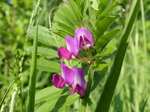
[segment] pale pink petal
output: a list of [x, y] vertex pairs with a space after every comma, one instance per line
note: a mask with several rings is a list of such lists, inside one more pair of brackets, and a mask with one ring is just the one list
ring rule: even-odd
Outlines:
[[51, 80], [54, 86], [58, 88], [63, 88], [65, 85], [66, 84], [64, 80], [60, 75], [56, 74], [55, 73], [52, 77], [52, 80]]
[[58, 50], [58, 56], [62, 59], [70, 59], [74, 57], [71, 52], [64, 47], [59, 47]]
[[84, 91], [80, 86], [78, 83], [72, 91], [71, 91], [70, 95], [73, 95], [75, 93], [82, 94], [80, 95], [85, 95]]
[[72, 38], [73, 37], [66, 36], [65, 40], [66, 39], [67, 50], [68, 49], [74, 56], [78, 56], [77, 55], [79, 51], [79, 48], [78, 50], [76, 39]]
[[71, 85], [72, 84], [74, 79], [73, 75], [73, 71], [63, 63], [61, 61], [61, 64], [62, 76], [66, 82], [68, 84], [66, 85]]
[[73, 73], [74, 77], [74, 80], [72, 84], [72, 87], [75, 88], [78, 83], [82, 89], [85, 90], [87, 86], [87, 84], [84, 78], [84, 72], [83, 68], [72, 68]]

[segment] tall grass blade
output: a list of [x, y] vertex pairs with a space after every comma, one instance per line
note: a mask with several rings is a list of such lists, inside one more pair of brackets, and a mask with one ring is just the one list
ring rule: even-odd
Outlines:
[[27, 112], [34, 112], [34, 107], [35, 97], [35, 93], [36, 79], [36, 72], [37, 58], [37, 47], [38, 33], [38, 21], [36, 27], [36, 32], [33, 44], [32, 58], [31, 63], [31, 69], [30, 73], [29, 86], [28, 101], [27, 108]]
[[131, 8], [129, 17], [128, 18], [128, 22], [127, 20], [126, 25], [124, 29], [119, 47], [116, 55], [115, 58], [113, 65], [111, 69], [111, 71], [105, 84], [105, 86], [101, 94], [101, 95], [100, 99], [96, 108], [96, 111], [94, 112], [108, 112], [111, 101], [116, 87], [117, 83], [120, 73], [122, 65], [126, 51], [128, 44], [128, 40], [131, 32], [138, 13], [138, 9], [140, 8], [140, 0], [136, 0], [134, 1], [133, 2]]

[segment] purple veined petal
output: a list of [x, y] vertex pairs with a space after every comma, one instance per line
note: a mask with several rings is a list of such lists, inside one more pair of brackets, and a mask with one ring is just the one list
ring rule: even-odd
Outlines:
[[80, 29], [76, 29], [75, 32], [75, 36], [78, 46], [79, 49], [82, 50], [86, 48], [92, 47], [94, 44], [93, 38], [89, 31], [86, 29], [88, 28], [82, 27]]
[[75, 93], [82, 94], [80, 95], [85, 95], [84, 91], [80, 86], [78, 83], [72, 91], [71, 91], [70, 95], [73, 95]]
[[73, 90], [75, 88], [78, 83], [82, 89], [85, 90], [87, 86], [87, 84], [84, 78], [84, 72], [83, 68], [72, 68], [73, 73], [74, 77], [74, 80], [72, 84]]
[[58, 74], [54, 74], [52, 77], [52, 80], [51, 81], [55, 87], [60, 88], [61, 88], [65, 87], [66, 83], [64, 79], [59, 75]]
[[66, 82], [67, 85], [71, 85], [72, 84], [74, 79], [73, 75], [73, 71], [63, 63], [61, 61], [61, 64], [62, 76]]
[[73, 54], [68, 50], [66, 49], [68, 48], [63, 47], [59, 47], [58, 50], [58, 56], [62, 59], [70, 59], [74, 58]]
[[73, 37], [66, 36], [65, 40], [66, 40], [67, 49], [75, 56], [77, 56], [79, 51], [77, 44], [76, 39], [72, 38]]

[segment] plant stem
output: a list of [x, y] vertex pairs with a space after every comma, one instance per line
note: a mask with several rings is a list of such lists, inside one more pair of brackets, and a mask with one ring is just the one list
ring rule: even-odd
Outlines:
[[10, 103], [10, 108], [9, 112], [14, 112], [15, 99], [17, 94], [17, 91], [14, 91], [13, 95], [12, 93], [11, 105]]
[[93, 79], [94, 73], [94, 71], [91, 67], [89, 70], [88, 78], [87, 87], [85, 91], [85, 95], [82, 100], [81, 107], [81, 112], [86, 112], [86, 107], [88, 102], [91, 89]]
[[36, 32], [33, 45], [32, 59], [31, 62], [32, 60], [31, 65], [31, 72], [30, 70], [31, 74], [30, 72], [29, 86], [29, 90], [28, 95], [29, 93], [28, 97], [27, 112], [34, 112], [34, 107], [35, 97], [35, 93], [36, 79], [36, 72], [37, 58], [37, 47], [38, 33], [38, 21], [36, 27]]
[[5, 94], [1, 100], [0, 105], [0, 109], [1, 109], [5, 99], [7, 96], [12, 86], [15, 81], [14, 79], [9, 86]]

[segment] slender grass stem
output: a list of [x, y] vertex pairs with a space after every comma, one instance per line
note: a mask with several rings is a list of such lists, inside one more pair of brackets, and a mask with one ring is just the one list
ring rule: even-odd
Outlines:
[[30, 72], [29, 87], [29, 93], [27, 94], [29, 94], [28, 98], [27, 111], [28, 112], [34, 112], [34, 108], [35, 94], [36, 79], [36, 71], [37, 59], [36, 55], [37, 57], [37, 47], [38, 33], [38, 21], [36, 27], [36, 32], [33, 45], [33, 49], [31, 50], [33, 50], [32, 55], [31, 70]]
[[12, 95], [11, 103], [10, 104], [10, 108], [9, 112], [14, 112], [15, 101], [17, 93], [17, 91], [14, 91]]
[[4, 102], [4, 101], [8, 94], [12, 86], [15, 81], [14, 79], [11, 84], [9, 86], [5, 94], [0, 103], [0, 110], [2, 106]]

